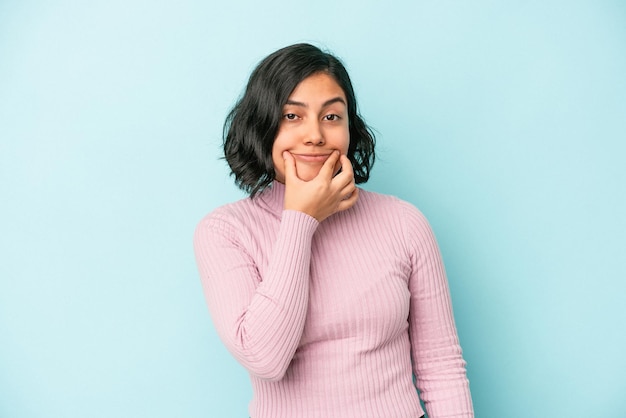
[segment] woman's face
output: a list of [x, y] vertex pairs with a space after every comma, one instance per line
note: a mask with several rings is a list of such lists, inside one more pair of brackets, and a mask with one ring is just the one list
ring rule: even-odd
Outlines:
[[283, 114], [278, 133], [274, 141], [272, 151], [272, 157], [277, 181], [284, 183], [285, 179], [283, 152], [287, 151], [292, 154], [296, 162], [296, 168], [298, 177], [306, 182], [316, 177], [327, 158], [336, 150], [345, 155], [349, 146], [349, 125], [346, 96], [342, 89], [332, 76], [325, 73], [316, 73], [301, 81], [293, 91], [283, 109]]

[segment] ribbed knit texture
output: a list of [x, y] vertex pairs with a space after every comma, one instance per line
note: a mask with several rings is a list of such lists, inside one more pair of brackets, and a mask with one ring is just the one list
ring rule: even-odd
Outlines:
[[423, 414], [413, 380], [413, 374], [430, 418], [471, 418], [473, 411], [465, 366], [455, 327], [446, 276], [437, 245], [429, 225], [421, 213], [411, 205], [396, 198], [361, 190], [356, 205], [349, 210], [332, 215], [321, 223], [301, 212], [283, 210], [284, 185], [274, 182], [272, 187], [253, 199], [246, 199], [217, 209], [202, 220], [195, 231], [194, 246], [204, 291], [211, 316], [220, 337], [233, 356], [249, 371], [254, 394], [248, 410], [252, 418], [417, 418]]

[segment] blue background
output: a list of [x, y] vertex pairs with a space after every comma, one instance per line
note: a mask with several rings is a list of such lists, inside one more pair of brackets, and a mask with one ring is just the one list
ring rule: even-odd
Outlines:
[[305, 40], [330, 49], [345, 61], [354, 83], [363, 115], [379, 134], [379, 157], [367, 189], [400, 196], [418, 206], [430, 218], [446, 262], [460, 337], [465, 353], [477, 417], [623, 417], [626, 412], [626, 269], [624, 265], [626, 215], [626, 4], [622, 1], [390, 1], [242, 2], [168, 1], [3, 1], [0, 9], [0, 417], [245, 417], [251, 392], [245, 371], [230, 357], [217, 338], [205, 306], [190, 242], [196, 222], [216, 206], [241, 198], [219, 156], [222, 122], [257, 62], [278, 47]]

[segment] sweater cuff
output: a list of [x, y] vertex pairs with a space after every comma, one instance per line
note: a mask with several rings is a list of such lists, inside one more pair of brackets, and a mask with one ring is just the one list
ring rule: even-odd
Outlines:
[[288, 234], [288, 236], [297, 236], [291, 234], [299, 234], [303, 239], [305, 235], [312, 237], [320, 223], [313, 217], [303, 212], [294, 210], [282, 210], [281, 228], [285, 228], [284, 232]]

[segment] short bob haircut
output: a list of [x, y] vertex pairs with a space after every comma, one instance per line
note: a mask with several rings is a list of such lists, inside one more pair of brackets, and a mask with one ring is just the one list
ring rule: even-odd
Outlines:
[[375, 159], [375, 136], [358, 113], [355, 94], [348, 74], [344, 66], [338, 58], [312, 45], [303, 43], [285, 47], [271, 54], [261, 61], [252, 73], [244, 93], [227, 116], [224, 126], [224, 155], [238, 186], [252, 197], [270, 185], [276, 176], [272, 158], [272, 147], [282, 119], [283, 108], [292, 92], [301, 81], [313, 74], [323, 72], [333, 77], [345, 93], [347, 100], [350, 142], [347, 156], [351, 162], [354, 170], [355, 183], [359, 184], [367, 181]]

